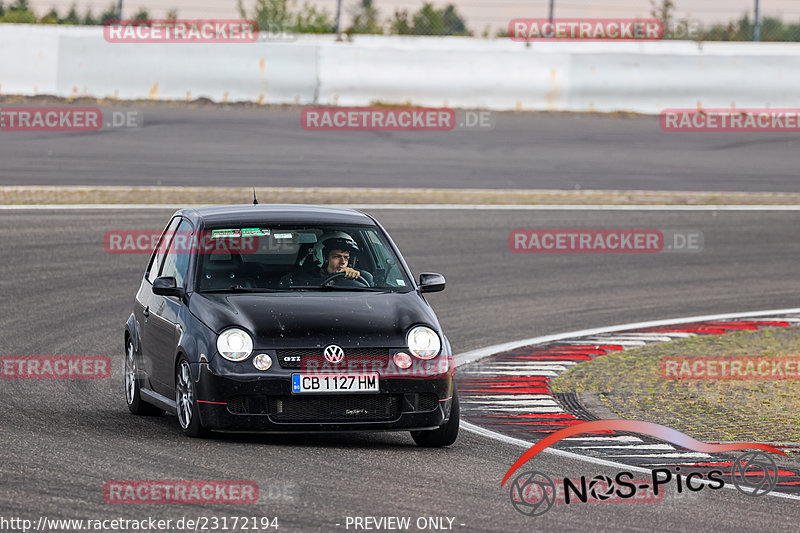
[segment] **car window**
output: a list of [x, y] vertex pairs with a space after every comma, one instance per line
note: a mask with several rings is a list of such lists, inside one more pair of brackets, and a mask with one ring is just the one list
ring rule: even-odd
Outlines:
[[151, 284], [157, 278], [164, 256], [164, 251], [169, 243], [171, 238], [175, 233], [175, 229], [182, 219], [179, 217], [174, 217], [170, 222], [161, 237], [152, 257], [148, 270], [147, 279]]
[[371, 231], [367, 233], [371, 246], [374, 248], [376, 263], [376, 268], [375, 277], [387, 286], [398, 287], [403, 287], [407, 286], [407, 282], [406, 277], [403, 272], [388, 245], [376, 231]]
[[173, 238], [163, 263], [159, 276], [166, 276], [175, 277], [177, 287], [185, 287], [185, 281], [188, 268], [191, 247], [189, 242], [192, 231], [192, 226], [188, 221], [183, 220], [178, 227]]
[[199, 254], [198, 290], [240, 290], [257, 289], [290, 290], [294, 287], [319, 286], [332, 273], [325, 273], [324, 243], [331, 239], [349, 239], [357, 245], [358, 253], [351, 254], [346, 267], [356, 269], [367, 283], [361, 284], [337, 279], [334, 285], [360, 288], [393, 290], [406, 292], [413, 286], [399, 266], [400, 262], [380, 231], [374, 226], [292, 225], [260, 225], [256, 222], [247, 226], [216, 228], [207, 228], [214, 242], [214, 253]]

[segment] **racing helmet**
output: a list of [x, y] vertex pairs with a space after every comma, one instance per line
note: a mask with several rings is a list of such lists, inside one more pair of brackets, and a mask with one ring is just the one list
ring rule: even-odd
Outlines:
[[[326, 241], [336, 238], [340, 238], [352, 243], [351, 247], [341, 248], [350, 251], [353, 256], [353, 251], [358, 252], [358, 247], [350, 235], [341, 231], [332, 231], [332, 232], [322, 234], [312, 248], [310, 248], [307, 254], [298, 264], [304, 267], [314, 265], [317, 267], [322, 267], [327, 258], [327, 254], [322, 253], [325, 245]], [[355, 258], [351, 256], [351, 265]]]
[[350, 259], [349, 264], [351, 265], [355, 263], [356, 257], [360, 250], [356, 242], [352, 238], [335, 237], [325, 240], [322, 250], [323, 266], [327, 262], [329, 254], [334, 250], [340, 250], [350, 252]]

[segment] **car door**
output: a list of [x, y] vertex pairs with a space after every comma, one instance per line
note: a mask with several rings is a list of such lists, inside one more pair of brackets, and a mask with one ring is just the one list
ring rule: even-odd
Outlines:
[[[177, 348], [182, 332], [179, 318], [181, 309], [184, 304], [183, 299], [173, 296], [163, 296], [154, 294], [151, 307], [148, 325], [151, 343], [154, 350], [153, 359], [154, 383], [155, 391], [169, 398], [173, 398], [174, 388], [174, 367]], [[179, 224], [165, 256], [158, 277], [168, 276], [176, 278], [176, 286], [185, 288], [190, 257], [193, 229], [189, 220], [183, 219]]]
[[155, 366], [154, 359], [157, 353], [152, 337], [151, 320], [151, 309], [155, 304], [155, 296], [152, 291], [152, 283], [158, 276], [168, 247], [178, 225], [183, 220], [179, 217], [174, 217], [164, 230], [153, 253], [140, 290], [136, 298], [134, 313], [136, 320], [140, 327], [141, 351], [143, 369], [147, 377], [148, 388], [153, 388]]

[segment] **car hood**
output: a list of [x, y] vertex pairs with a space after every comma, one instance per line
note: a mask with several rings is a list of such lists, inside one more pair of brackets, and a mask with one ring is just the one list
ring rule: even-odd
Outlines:
[[426, 324], [440, 332], [439, 324], [431, 307], [414, 291], [406, 293], [373, 293], [319, 292], [252, 294], [232, 294], [194, 293], [190, 300], [190, 311], [211, 329], [218, 333], [230, 326], [242, 327], [253, 333], [255, 349], [267, 349], [281, 347], [318, 347], [333, 343], [344, 346], [385, 347], [405, 346], [407, 330], [413, 325]]

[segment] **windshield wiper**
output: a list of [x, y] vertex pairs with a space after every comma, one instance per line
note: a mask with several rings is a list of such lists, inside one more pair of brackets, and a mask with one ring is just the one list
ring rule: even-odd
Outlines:
[[250, 292], [255, 293], [268, 293], [281, 292], [277, 289], [261, 288], [250, 288], [244, 287], [240, 285], [235, 285], [228, 288], [210, 289], [203, 290], [199, 292], [213, 293], [222, 292], [237, 292], [246, 293]]
[[291, 290], [308, 290], [331, 291], [337, 290], [344, 291], [356, 291], [379, 292], [389, 292], [388, 289], [384, 289], [372, 287], [346, 286], [324, 285], [318, 285], [300, 286], [295, 285], [288, 287]]

